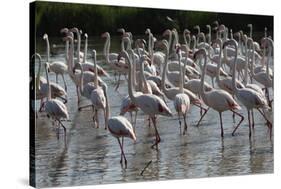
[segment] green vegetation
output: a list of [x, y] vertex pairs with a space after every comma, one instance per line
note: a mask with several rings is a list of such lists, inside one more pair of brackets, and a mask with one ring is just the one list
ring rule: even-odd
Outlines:
[[[59, 36], [60, 29], [64, 27], [73, 27], [75, 26], [85, 31], [90, 35], [99, 35], [103, 32], [107, 31], [116, 35], [116, 29], [122, 27], [134, 34], [144, 34], [145, 28], [151, 28], [152, 32], [156, 34], [162, 33], [166, 29], [176, 27], [180, 33], [185, 28], [192, 30], [194, 25], [200, 25], [203, 31], [207, 31], [205, 25], [217, 20], [221, 23], [223, 23], [234, 31], [242, 29], [248, 32], [247, 24], [252, 22], [255, 31], [262, 31], [265, 26], [271, 31], [273, 27], [273, 16], [244, 15], [240, 14], [230, 14], [193, 11], [174, 10], [142, 8], [95, 5], [66, 3], [40, 2], [36, 2], [36, 15], [35, 19], [36, 31], [36, 36], [41, 36], [45, 33], [47, 33], [51, 36]], [[166, 19], [167, 15], [175, 21], [174, 23]]]

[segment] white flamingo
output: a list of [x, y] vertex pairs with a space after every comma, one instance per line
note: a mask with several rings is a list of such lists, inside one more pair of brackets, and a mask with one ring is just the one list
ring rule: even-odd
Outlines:
[[[67, 65], [63, 62], [59, 61], [51, 62], [50, 59], [50, 46], [48, 36], [47, 34], [44, 34], [43, 39], [46, 40], [46, 45], [47, 57], [47, 61], [49, 64], [50, 71], [55, 73], [56, 75], [56, 83], [58, 83], [58, 75], [61, 75], [64, 83], [65, 91], [67, 91], [67, 86], [65, 80], [64, 75], [67, 71]], [[66, 60], [67, 62], [68, 47], [67, 42], [66, 45]]]
[[[206, 69], [207, 61], [207, 53], [205, 49], [200, 49], [200, 50], [196, 52], [195, 57], [198, 57], [203, 55], [204, 60], [203, 71], [201, 79], [201, 84], [200, 88], [201, 92], [201, 96], [205, 104], [219, 113], [220, 120], [221, 134], [221, 138], [224, 135], [222, 117], [222, 112], [229, 110], [241, 117], [241, 119], [239, 123], [238, 122], [238, 126], [241, 124], [244, 119], [242, 115], [234, 110], [241, 109], [239, 105], [228, 92], [224, 91], [225, 90], [214, 89], [208, 92], [205, 91], [203, 83], [204, 83]], [[209, 109], [209, 107], [206, 112], [202, 115], [199, 121], [201, 121], [206, 114]]]

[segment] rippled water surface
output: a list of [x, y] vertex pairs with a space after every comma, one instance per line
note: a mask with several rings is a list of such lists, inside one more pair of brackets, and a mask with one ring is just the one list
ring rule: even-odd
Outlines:
[[[245, 120], [235, 136], [230, 135], [238, 119], [234, 124], [231, 113], [227, 112], [223, 113], [224, 131], [224, 138], [220, 137], [219, 115], [216, 111], [210, 110], [199, 127], [195, 126], [200, 116], [198, 108], [192, 107], [188, 117], [188, 125], [187, 136], [180, 135], [179, 126], [176, 115], [171, 118], [161, 117], [157, 118], [161, 141], [158, 152], [150, 148], [154, 140], [154, 127], [148, 127], [148, 122], [142, 113], [138, 116], [136, 130], [137, 139], [136, 143], [127, 138], [124, 140], [125, 152], [128, 162], [126, 169], [120, 165], [120, 150], [117, 140], [110, 135], [109, 131], [104, 130], [103, 118], [100, 118], [101, 128], [95, 128], [92, 119], [93, 113], [91, 108], [77, 111], [77, 102], [75, 86], [67, 74], [66, 78], [68, 86], [68, 101], [67, 106], [70, 116], [70, 121], [63, 122], [67, 129], [67, 142], [65, 146], [61, 129], [60, 139], [57, 139], [56, 131], [50, 119], [44, 113], [39, 113], [39, 117], [36, 122], [36, 177], [37, 187], [65, 186], [114, 183], [155, 180], [178, 179], [234, 175], [264, 173], [273, 173], [273, 143], [269, 139], [269, 133], [262, 117], [255, 111], [255, 127], [250, 140], [248, 134], [247, 115], [245, 109], [239, 111], [245, 116]], [[127, 83], [124, 79], [118, 92], [114, 91], [114, 83], [113, 78], [104, 78], [109, 87], [109, 98], [112, 116], [118, 115], [122, 97], [127, 96]], [[56, 55], [52, 56], [51, 60], [63, 60], [63, 46], [56, 45]], [[97, 48], [99, 55], [97, 60], [101, 61], [102, 42], [99, 41], [89, 45], [89, 49]], [[55, 75], [51, 72], [50, 79], [55, 82]], [[44, 56], [44, 46], [38, 46]], [[116, 40], [113, 46], [118, 47], [120, 41]], [[169, 101], [169, 106], [174, 113], [173, 104]], [[148, 165], [142, 175], [139, 173]], [[83, 99], [83, 104], [90, 103]], [[61, 79], [59, 83], [63, 86]]]

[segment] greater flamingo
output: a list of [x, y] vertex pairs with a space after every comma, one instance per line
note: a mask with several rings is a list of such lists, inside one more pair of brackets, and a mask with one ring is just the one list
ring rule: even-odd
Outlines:
[[155, 132], [155, 136], [156, 140], [154, 144], [150, 147], [152, 147], [152, 149], [155, 145], [157, 150], [158, 148], [158, 143], [159, 143], [161, 139], [156, 126], [156, 115], [172, 116], [172, 113], [163, 100], [157, 96], [152, 94], [147, 94], [135, 95], [135, 92], [132, 86], [132, 64], [128, 54], [126, 51], [122, 51], [119, 56], [123, 56], [129, 64], [129, 70], [128, 91], [130, 97], [133, 103], [137, 105], [145, 114], [149, 115], [152, 120], [154, 126]]
[[49, 78], [48, 74], [49, 64], [47, 63], [45, 63], [45, 67], [47, 82], [48, 89], [48, 93], [47, 100], [45, 104], [45, 111], [47, 114], [48, 115], [55, 120], [55, 123], [58, 122], [58, 126], [62, 126], [64, 131], [64, 132], [65, 146], [66, 144], [66, 129], [64, 125], [62, 124], [61, 119], [65, 118], [68, 119], [69, 117], [67, 107], [60, 101], [56, 99], [52, 99], [51, 94], [51, 90]]
[[[225, 136], [224, 135], [222, 117], [222, 112], [229, 110], [238, 115], [241, 119], [238, 124], [238, 126], [241, 124], [244, 119], [242, 115], [234, 110], [241, 109], [239, 105], [228, 92], [218, 89], [214, 89], [208, 92], [204, 90], [204, 85], [203, 85], [205, 77], [206, 68], [207, 62], [207, 53], [205, 49], [200, 49], [194, 55], [196, 58], [203, 55], [204, 60], [203, 71], [201, 79], [201, 87], [200, 85], [201, 96], [205, 104], [219, 113], [220, 121], [221, 133], [221, 137]], [[209, 109], [209, 107], [206, 112], [202, 115], [199, 121], [204, 117]]]
[[[263, 115], [266, 120], [268, 120], [266, 118], [259, 108], [262, 108], [266, 106], [267, 104], [266, 99], [261, 96], [260, 94], [253, 90], [249, 88], [240, 88], [242, 89], [237, 88], [235, 80], [237, 59], [238, 53], [238, 45], [236, 41], [232, 39], [230, 39], [224, 43], [224, 46], [230, 45], [234, 46], [234, 47], [236, 51], [236, 55], [234, 61], [234, 68], [232, 73], [233, 73], [232, 83], [234, 91], [235, 94], [237, 98], [247, 109], [249, 125], [249, 137], [251, 137], [251, 127], [250, 110], [252, 110], [255, 108]], [[233, 135], [240, 125], [237, 125], [233, 131], [232, 134]], [[270, 135], [271, 133], [271, 127], [269, 127], [270, 129]]]
[[[47, 57], [47, 61], [49, 64], [49, 70], [55, 73], [56, 75], [56, 83], [58, 83], [58, 75], [61, 75], [64, 83], [65, 91], [67, 91], [67, 85], [65, 81], [64, 75], [67, 71], [67, 65], [63, 62], [59, 61], [51, 62], [50, 59], [50, 46], [48, 36], [47, 34], [44, 34], [43, 39], [46, 40], [46, 47]], [[66, 60], [67, 62], [68, 47], [66, 43]]]
[[182, 116], [184, 121], [184, 129], [183, 133], [184, 135], [187, 129], [186, 117], [188, 110], [189, 112], [190, 106], [190, 100], [188, 95], [184, 93], [183, 87], [184, 77], [183, 77], [184, 75], [182, 70], [181, 61], [181, 53], [179, 47], [178, 48], [177, 52], [178, 54], [179, 70], [180, 72], [179, 77], [180, 75], [179, 93], [175, 96], [174, 101], [174, 106], [178, 114], [179, 123], [180, 127], [180, 134], [181, 132], [181, 120], [180, 116]]

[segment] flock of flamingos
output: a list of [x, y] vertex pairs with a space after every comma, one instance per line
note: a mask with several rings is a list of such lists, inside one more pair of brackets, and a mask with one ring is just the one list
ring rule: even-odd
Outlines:
[[[116, 83], [116, 90], [118, 90], [121, 75], [125, 77], [128, 83], [128, 96], [124, 97], [120, 106], [120, 115], [111, 117], [107, 92], [108, 86], [101, 78], [111, 76], [96, 62], [96, 50], [91, 50], [93, 63], [87, 60], [88, 34], [84, 34], [85, 39], [84, 52], [80, 51], [82, 31], [76, 28], [64, 28], [60, 31], [64, 35], [65, 49], [65, 62], [54, 62], [50, 60], [50, 48], [48, 35], [44, 34], [43, 38], [47, 45], [47, 57], [45, 65], [46, 77], [41, 76], [41, 56], [37, 53], [33, 55], [39, 59], [39, 68], [35, 78], [36, 100], [41, 100], [39, 111], [45, 111], [58, 128], [62, 127], [64, 131], [64, 139], [66, 139], [66, 127], [61, 123], [69, 117], [66, 105], [67, 85], [64, 77], [67, 73], [75, 85], [77, 94], [79, 111], [86, 107], [92, 107], [95, 126], [99, 127], [98, 110], [104, 111], [104, 126], [118, 141], [121, 151], [121, 158], [120, 163], [127, 162], [123, 148], [123, 137], [128, 137], [135, 141], [136, 137], [135, 129], [137, 114], [140, 109], [148, 118], [150, 126], [150, 120], [155, 130], [155, 141], [151, 147], [158, 150], [158, 144], [161, 140], [158, 132], [157, 119], [161, 119], [161, 116], [173, 117], [173, 112], [167, 105], [166, 101], [173, 101], [175, 111], [174, 116], [178, 116], [179, 125], [181, 134], [185, 134], [187, 130], [187, 119], [187, 115], [193, 105], [199, 108], [201, 117], [198, 121], [197, 127], [210, 108], [218, 112], [220, 120], [221, 138], [224, 135], [222, 113], [226, 111], [233, 111], [233, 117], [238, 116], [239, 120], [232, 133], [233, 136], [245, 118], [238, 110], [245, 108], [248, 112], [249, 138], [254, 127], [254, 113], [261, 114], [269, 131], [271, 140], [273, 116], [272, 110], [273, 100], [269, 94], [273, 92], [273, 66], [273, 41], [268, 35], [265, 27], [264, 37], [259, 41], [254, 41], [252, 37], [252, 24], [247, 25], [250, 30], [248, 37], [242, 30], [233, 34], [231, 30], [216, 21], [213, 28], [207, 24], [208, 33], [201, 32], [199, 25], [193, 28], [199, 31], [194, 35], [186, 28], [183, 33], [184, 43], [179, 43], [179, 35], [176, 29], [166, 29], [161, 40], [156, 40], [149, 28], [145, 32], [149, 39], [133, 39], [132, 33], [118, 28], [121, 33], [121, 52], [117, 53], [110, 52], [110, 35], [107, 31], [100, 36], [105, 39], [103, 54], [106, 63], [114, 75]], [[91, 105], [83, 107], [79, 106], [81, 94], [91, 101]], [[49, 81], [49, 72], [54, 72], [56, 76], [56, 83]], [[64, 88], [57, 83], [59, 74], [62, 78], [64, 83]], [[206, 75], [211, 78], [212, 83], [208, 84], [205, 80]], [[130, 121], [123, 115], [128, 112], [131, 117]], [[77, 41], [77, 51], [75, 48]]]

